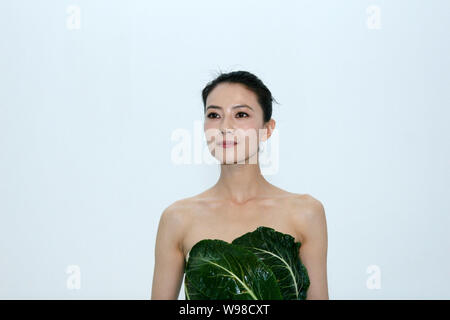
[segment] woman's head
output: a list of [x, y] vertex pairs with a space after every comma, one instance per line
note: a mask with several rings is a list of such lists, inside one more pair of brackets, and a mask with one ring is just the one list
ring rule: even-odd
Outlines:
[[[204, 127], [211, 153], [223, 163], [244, 163], [248, 159], [254, 159], [248, 163], [256, 163], [259, 146], [259, 141], [263, 141], [270, 137], [276, 123], [272, 118], [272, 103], [274, 99], [270, 91], [259, 78], [247, 71], [236, 71], [228, 73], [222, 73], [215, 79], [207, 84], [202, 93], [205, 118]], [[236, 145], [229, 147], [224, 146], [222, 141], [237, 141]]]
[[227, 73], [222, 73], [217, 77], [206, 85], [202, 92], [202, 96], [204, 108], [204, 112], [206, 112], [206, 107], [207, 99], [209, 95], [219, 84], [224, 83], [240, 84], [245, 87], [256, 95], [257, 101], [263, 113], [263, 122], [266, 123], [271, 119], [272, 113], [272, 101], [276, 101], [272, 96], [271, 92], [259, 78], [255, 75], [249, 72], [245, 71], [234, 71]]

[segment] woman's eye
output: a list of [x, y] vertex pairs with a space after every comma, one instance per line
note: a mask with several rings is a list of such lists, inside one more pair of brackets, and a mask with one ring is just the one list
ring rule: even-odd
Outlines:
[[244, 112], [239, 112], [238, 115], [240, 114], [244, 114], [247, 118], [248, 116], [248, 114]]
[[210, 113], [206, 116], [209, 118], [215, 118], [215, 116], [213, 117], [210, 116], [213, 115], [219, 115], [217, 113], [213, 112]]
[[[207, 115], [208, 118], [216, 118], [220, 116], [217, 113], [213, 112], [212, 112]], [[246, 117], [250, 116], [247, 113], [243, 112], [238, 112], [237, 115], [239, 118]]]

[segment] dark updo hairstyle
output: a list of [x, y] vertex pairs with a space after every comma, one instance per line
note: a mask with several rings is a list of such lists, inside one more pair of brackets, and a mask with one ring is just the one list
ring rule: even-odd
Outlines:
[[272, 96], [270, 91], [258, 77], [251, 73], [246, 71], [234, 71], [227, 73], [220, 73], [215, 79], [208, 83], [202, 91], [202, 96], [204, 108], [204, 112], [206, 112], [206, 100], [211, 91], [219, 84], [223, 82], [234, 83], [242, 84], [243, 85], [256, 94], [258, 102], [263, 110], [263, 117], [264, 123], [268, 122], [271, 118], [272, 114], [272, 101], [278, 103]]

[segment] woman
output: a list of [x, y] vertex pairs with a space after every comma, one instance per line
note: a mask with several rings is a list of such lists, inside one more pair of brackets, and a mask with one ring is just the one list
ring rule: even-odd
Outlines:
[[267, 181], [261, 173], [259, 165], [259, 142], [269, 139], [275, 127], [275, 121], [271, 118], [273, 97], [267, 87], [254, 75], [245, 71], [236, 71], [220, 75], [203, 89], [202, 94], [205, 115], [204, 122], [204, 129], [210, 151], [221, 163], [221, 173], [216, 185], [197, 195], [176, 201], [165, 209], [160, 218], [155, 247], [155, 264], [152, 288], [152, 299], [177, 299], [183, 279], [185, 263], [191, 248], [201, 239], [220, 239], [228, 242], [260, 226], [270, 227], [280, 232], [292, 235], [301, 245], [299, 255], [308, 272], [310, 283], [306, 299], [329, 299], [327, 279], [327, 229], [324, 208], [320, 201], [307, 194], [295, 194], [276, 187]]

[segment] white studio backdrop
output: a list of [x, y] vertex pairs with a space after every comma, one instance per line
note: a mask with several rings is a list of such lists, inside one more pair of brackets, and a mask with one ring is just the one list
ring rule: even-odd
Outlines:
[[[310, 194], [324, 203], [328, 229], [328, 275], [330, 299], [449, 299], [450, 157], [449, 143], [450, 95], [449, 1], [333, 1], [119, 1], [81, 0], [27, 1], [0, 1], [0, 276], [0, 299], [150, 299], [156, 234], [161, 211], [176, 200], [198, 194], [217, 182], [219, 166], [191, 161], [178, 164], [172, 154], [178, 143], [173, 132], [189, 132], [193, 146], [199, 140], [194, 128], [204, 119], [200, 91], [219, 71], [248, 70], [262, 79], [277, 99], [273, 113], [279, 135], [278, 167], [266, 179], [287, 191]], [[179, 299], [185, 299], [182, 284]]]

